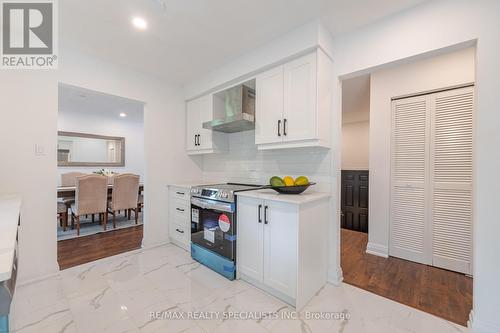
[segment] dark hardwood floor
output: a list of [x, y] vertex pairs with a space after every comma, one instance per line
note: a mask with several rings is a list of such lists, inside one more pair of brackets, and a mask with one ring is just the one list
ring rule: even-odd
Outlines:
[[462, 274], [445, 270], [392, 257], [387, 259], [365, 253], [369, 234], [343, 229], [341, 235], [342, 252], [341, 263], [344, 278], [344, 282], [393, 300], [443, 318], [461, 325], [466, 326], [472, 306], [472, 297], [473, 279]]
[[60, 269], [65, 269], [99, 259], [140, 248], [143, 236], [143, 225], [134, 227], [126, 228], [73, 239], [58, 241], [58, 261]]

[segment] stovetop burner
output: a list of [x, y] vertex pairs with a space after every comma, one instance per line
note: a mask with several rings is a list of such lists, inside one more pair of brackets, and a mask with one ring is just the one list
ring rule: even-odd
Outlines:
[[253, 190], [260, 188], [262, 185], [249, 184], [231, 183], [227, 183], [223, 184], [217, 184], [198, 186], [191, 188], [191, 196], [222, 201], [229, 202], [235, 202], [234, 195], [235, 192]]

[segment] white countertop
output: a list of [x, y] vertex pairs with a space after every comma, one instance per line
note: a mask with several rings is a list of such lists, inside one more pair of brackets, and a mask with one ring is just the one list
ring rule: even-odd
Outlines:
[[21, 197], [18, 195], [0, 195], [0, 282], [10, 279], [12, 268], [16, 244], [16, 239], [19, 216], [21, 205]]
[[169, 185], [167, 186], [176, 187], [189, 189], [194, 186], [209, 185], [216, 184], [227, 183], [223, 181], [205, 181], [199, 180], [197, 181], [188, 181], [176, 183], [167, 184]]
[[300, 194], [280, 194], [275, 191], [271, 189], [265, 189], [263, 190], [258, 190], [238, 192], [234, 194], [240, 197], [245, 197], [256, 198], [265, 200], [285, 202], [299, 205], [311, 202], [328, 198], [332, 195], [326, 192], [316, 192], [308, 190]]

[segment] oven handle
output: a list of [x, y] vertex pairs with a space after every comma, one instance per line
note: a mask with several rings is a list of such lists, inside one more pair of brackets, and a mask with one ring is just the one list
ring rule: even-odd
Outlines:
[[230, 213], [234, 213], [233, 205], [231, 203], [227, 203], [217, 202], [200, 199], [193, 197], [191, 199], [191, 203], [201, 208], [206, 209], [210, 209], [222, 211]]

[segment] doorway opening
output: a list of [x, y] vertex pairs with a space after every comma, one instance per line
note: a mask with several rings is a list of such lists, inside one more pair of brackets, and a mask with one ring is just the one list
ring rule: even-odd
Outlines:
[[58, 171], [57, 200], [58, 214], [57, 218], [58, 260], [60, 268], [64, 269], [141, 247], [143, 232], [144, 198], [144, 169], [145, 165], [144, 146], [144, 103], [138, 101], [59, 83], [58, 92], [58, 131], [57, 164]]
[[475, 73], [474, 62], [475, 48], [467, 48], [371, 71], [342, 81], [342, 116], [341, 243], [341, 265], [345, 282], [390, 299], [466, 326], [472, 306], [472, 188], [474, 88]]

